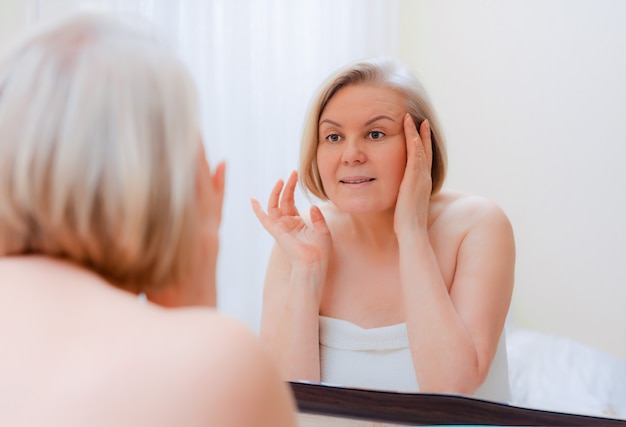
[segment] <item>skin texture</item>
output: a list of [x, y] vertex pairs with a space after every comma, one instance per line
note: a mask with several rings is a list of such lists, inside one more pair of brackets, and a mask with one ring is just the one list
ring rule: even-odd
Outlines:
[[121, 290], [86, 268], [67, 261], [41, 255], [0, 257], [0, 334], [3, 338], [3, 349], [0, 356], [0, 424], [27, 426], [139, 426], [278, 426], [291, 427], [296, 425], [294, 401], [286, 384], [281, 381], [274, 363], [253, 334], [239, 322], [215, 312], [215, 267], [218, 251], [218, 235], [224, 191], [225, 166], [221, 163], [212, 174], [203, 153], [199, 149], [197, 180], [198, 208], [202, 218], [201, 241], [198, 258], [204, 260], [189, 281], [173, 283], [149, 298], [159, 304], [140, 303], [135, 295]]
[[320, 118], [320, 140], [317, 153], [320, 176], [331, 203], [310, 209], [310, 219], [301, 216], [292, 201], [297, 178], [294, 172], [284, 186], [280, 180], [271, 193], [266, 214], [255, 199], [252, 207], [265, 228], [277, 241], [270, 258], [266, 279], [261, 333], [277, 360], [284, 378], [320, 381], [318, 315], [348, 320], [367, 329], [406, 322], [413, 363], [421, 391], [472, 394], [484, 381], [495, 352], [509, 306], [513, 287], [515, 250], [512, 228], [506, 216], [496, 204], [483, 198], [451, 190], [443, 190], [431, 196], [432, 151], [428, 121], [422, 122], [418, 130], [405, 109], [402, 95], [387, 87], [356, 85], [342, 88], [330, 99]]

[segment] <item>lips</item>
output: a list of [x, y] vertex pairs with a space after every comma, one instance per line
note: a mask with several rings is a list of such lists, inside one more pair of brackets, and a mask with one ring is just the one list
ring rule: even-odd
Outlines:
[[342, 179], [339, 180], [340, 183], [349, 184], [359, 184], [374, 181], [375, 179], [376, 178], [356, 176], [358, 177], [346, 177]]

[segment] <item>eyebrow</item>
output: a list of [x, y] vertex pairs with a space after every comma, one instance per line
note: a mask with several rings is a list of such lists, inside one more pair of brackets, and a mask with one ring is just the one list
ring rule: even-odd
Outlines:
[[[368, 126], [377, 121], [385, 119], [394, 122], [396, 121], [392, 118], [388, 116], [384, 115], [379, 115], [367, 121], [367, 122], [363, 125]], [[340, 123], [334, 121], [329, 119], [324, 119], [319, 122], [318, 126], [320, 126], [324, 123], [328, 123], [335, 126], [340, 127], [342, 127]]]
[[319, 122], [318, 127], [322, 125], [324, 123], [328, 123], [334, 126], [341, 127], [341, 126], [342, 125], [337, 122], [333, 121], [329, 119], [324, 119]]
[[367, 126], [377, 121], [384, 119], [389, 120], [393, 122], [395, 122], [396, 121], [392, 118], [388, 116], [384, 115], [379, 115], [367, 121], [365, 124]]

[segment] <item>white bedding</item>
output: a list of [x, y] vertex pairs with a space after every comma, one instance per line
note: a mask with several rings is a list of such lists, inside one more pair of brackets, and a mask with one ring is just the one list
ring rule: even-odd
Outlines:
[[614, 417], [626, 419], [626, 362], [615, 357], [589, 347], [567, 338], [514, 327], [507, 326], [507, 348], [509, 360], [509, 373], [514, 405], [531, 408], [590, 415]]

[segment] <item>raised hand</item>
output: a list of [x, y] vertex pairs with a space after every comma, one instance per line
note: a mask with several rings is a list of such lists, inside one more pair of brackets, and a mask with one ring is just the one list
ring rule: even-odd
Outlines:
[[323, 214], [317, 206], [312, 206], [310, 212], [310, 225], [301, 217], [294, 201], [294, 193], [297, 181], [297, 172], [293, 171], [285, 185], [280, 179], [272, 190], [268, 204], [268, 210], [266, 214], [257, 199], [250, 200], [255, 214], [266, 230], [273, 236], [277, 243], [285, 253], [293, 266], [299, 266], [308, 267], [312, 266], [326, 268], [332, 245], [331, 235]]
[[404, 126], [407, 154], [407, 161], [404, 176], [401, 183], [397, 200], [394, 221], [395, 234], [419, 231], [427, 231], [429, 204], [432, 188], [432, 179], [431, 175], [432, 163], [432, 146], [429, 122], [425, 120], [421, 123], [419, 134], [411, 116], [407, 113], [404, 118]]

